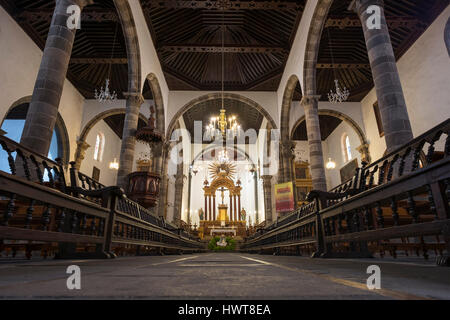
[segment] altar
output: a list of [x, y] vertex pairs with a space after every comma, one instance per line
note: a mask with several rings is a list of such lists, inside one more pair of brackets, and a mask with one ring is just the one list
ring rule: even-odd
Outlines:
[[[204, 189], [205, 205], [204, 209], [200, 207], [199, 214], [200, 219], [199, 234], [200, 238], [208, 240], [214, 236], [231, 236], [237, 238], [244, 238], [246, 234], [245, 210], [241, 208], [240, 194], [242, 189], [240, 180], [233, 182], [233, 164], [228, 162], [224, 163], [215, 163], [210, 168], [213, 178], [211, 183], [206, 179], [204, 183]], [[221, 195], [221, 203], [216, 205], [216, 194], [218, 190]], [[229, 192], [229, 205], [225, 204], [225, 192]]]

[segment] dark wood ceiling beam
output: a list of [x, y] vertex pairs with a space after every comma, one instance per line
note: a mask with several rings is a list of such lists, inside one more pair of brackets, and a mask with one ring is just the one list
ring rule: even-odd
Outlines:
[[303, 1], [292, 2], [286, 1], [274, 1], [270, 0], [264, 1], [244, 1], [236, 0], [232, 1], [228, 0], [222, 1], [213, 1], [209, 0], [203, 1], [181, 1], [177, 0], [157, 1], [150, 0], [152, 1], [146, 1], [141, 5], [145, 9], [155, 8], [186, 9], [200, 9], [223, 10], [221, 9], [230, 10], [270, 10], [289, 11], [293, 10], [300, 11], [304, 9]]
[[[394, 30], [392, 29], [405, 28], [409, 29], [422, 28], [426, 28], [426, 24], [422, 21], [416, 18], [412, 17], [390, 16], [392, 17], [386, 17], [386, 21], [388, 25], [389, 29]], [[357, 27], [361, 27], [361, 22], [359, 18], [355, 16], [356, 17], [334, 18], [329, 18], [324, 26], [327, 28], [332, 27], [336, 27], [340, 29], [353, 28]]]
[[196, 46], [174, 45], [165, 45], [158, 49], [161, 51], [176, 52], [208, 53], [223, 53], [221, 52], [230, 53], [277, 53], [288, 54], [288, 50], [284, 48], [278, 47], [247, 46], [226, 46], [223, 48], [220, 46]]
[[71, 58], [70, 61], [71, 64], [126, 64], [128, 63], [128, 59], [126, 58]]
[[[118, 17], [115, 9], [94, 9], [84, 9], [81, 14], [81, 20], [87, 22], [93, 22], [118, 21]], [[25, 20], [29, 23], [42, 22], [46, 22], [50, 23], [53, 16], [53, 10], [43, 9], [38, 9], [30, 10], [30, 9], [17, 14], [16, 18], [21, 20]]]
[[317, 65], [317, 69], [370, 69], [370, 64], [362, 63], [318, 63]]

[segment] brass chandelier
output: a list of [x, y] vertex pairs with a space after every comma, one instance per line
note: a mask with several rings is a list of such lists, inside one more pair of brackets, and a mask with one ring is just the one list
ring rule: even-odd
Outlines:
[[221, 27], [222, 35], [222, 90], [221, 88], [222, 97], [220, 113], [218, 116], [214, 116], [210, 119], [210, 123], [206, 128], [207, 135], [210, 137], [215, 137], [217, 132], [221, 133], [222, 138], [227, 138], [227, 133], [231, 133], [232, 137], [240, 136], [240, 131], [241, 127], [236, 117], [236, 116], [227, 117], [226, 110], [224, 104], [224, 41], [224, 14], [222, 11], [222, 29]]

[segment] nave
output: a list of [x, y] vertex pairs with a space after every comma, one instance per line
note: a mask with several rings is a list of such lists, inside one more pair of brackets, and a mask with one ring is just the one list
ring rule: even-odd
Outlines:
[[[259, 255], [236, 253], [202, 253], [203, 254], [130, 257], [122, 257], [110, 260], [36, 261], [0, 262], [0, 296], [5, 299], [166, 299], [261, 300], [322, 299], [381, 300], [390, 299], [412, 300], [421, 299], [450, 299], [450, 279], [447, 268], [436, 268], [432, 262], [385, 259], [312, 259], [308, 257]], [[380, 266], [382, 290], [368, 290], [366, 283], [367, 279], [370, 275], [366, 273], [367, 267], [375, 264]], [[81, 272], [81, 290], [68, 290], [66, 283], [69, 276], [66, 272], [67, 265], [79, 265]]]

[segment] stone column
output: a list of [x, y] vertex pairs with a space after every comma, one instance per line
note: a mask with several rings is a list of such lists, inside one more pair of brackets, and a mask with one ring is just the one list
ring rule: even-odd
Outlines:
[[305, 117], [308, 139], [310, 158], [310, 164], [313, 188], [313, 189], [321, 191], [327, 191], [327, 187], [326, 180], [324, 163], [319, 119], [318, 112], [318, 103], [320, 96], [303, 96], [301, 103], [305, 112]]
[[280, 143], [280, 160], [281, 164], [278, 177], [278, 183], [283, 183], [293, 181], [293, 171], [292, 162], [294, 158], [293, 150], [295, 146], [292, 140], [282, 140]]
[[284, 140], [280, 142], [280, 162], [283, 163], [278, 173], [278, 183], [292, 182], [293, 186], [294, 202], [294, 209], [296, 209], [298, 201], [297, 200], [297, 195], [295, 182], [294, 175], [293, 161], [295, 157], [294, 153], [295, 145], [293, 141], [289, 140]]
[[118, 186], [126, 189], [128, 182], [128, 175], [132, 172], [134, 160], [136, 139], [135, 137], [138, 126], [139, 114], [140, 108], [144, 101], [143, 96], [138, 92], [134, 93], [124, 93], [126, 100], [126, 112], [124, 122], [124, 126], [122, 138], [120, 158], [117, 182]]
[[93, 0], [57, 0], [43, 54], [26, 119], [21, 139], [21, 144], [42, 155], [47, 156], [49, 150], [56, 121], [61, 97], [67, 72], [76, 32], [76, 28], [69, 29], [67, 23], [70, 16], [67, 12], [68, 7], [72, 5], [77, 5], [82, 10], [85, 6], [93, 3]]
[[[384, 4], [382, 0], [354, 0], [351, 4], [349, 8], [357, 13], [361, 21], [365, 38], [368, 55], [372, 71], [385, 137], [388, 153], [413, 139], [413, 135], [397, 67], [394, 53], [391, 42], [384, 12]], [[373, 18], [376, 13], [371, 10], [367, 11], [370, 6], [378, 6], [380, 14], [380, 28], [373, 27], [370, 25], [378, 20]]]
[[174, 216], [176, 221], [180, 221], [181, 219], [181, 209], [182, 205], [183, 187], [184, 182], [183, 167], [183, 163], [179, 163], [177, 167], [177, 172], [175, 182], [175, 192], [174, 205], [175, 209]]
[[[170, 152], [173, 146], [170, 142], [162, 143], [162, 153], [163, 155], [161, 161], [162, 161], [162, 165], [160, 169], [161, 181], [158, 205], [157, 210], [159, 216], [161, 217], [165, 216], [167, 205], [167, 198], [168, 178], [167, 176], [168, 162], [170, 159]], [[152, 168], [152, 172], [153, 170], [155, 168]]]
[[270, 175], [264, 175], [260, 177], [263, 179], [264, 203], [265, 207], [265, 214], [266, 226], [271, 223], [273, 222], [272, 205], [272, 176]]

